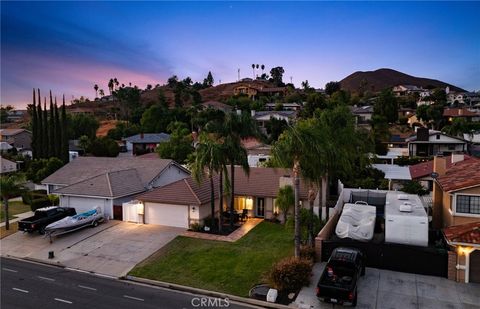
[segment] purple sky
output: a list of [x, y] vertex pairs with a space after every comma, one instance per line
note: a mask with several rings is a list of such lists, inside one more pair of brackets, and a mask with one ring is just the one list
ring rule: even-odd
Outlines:
[[163, 83], [172, 74], [201, 81], [211, 69], [216, 83], [236, 81], [239, 67], [242, 77], [252, 77], [251, 63], [265, 64], [268, 72], [273, 66], [283, 66], [285, 70], [284, 80], [290, 82], [290, 75], [297, 86], [304, 80], [316, 87], [323, 87], [329, 80], [339, 80], [356, 71], [364, 71], [387, 67], [412, 75], [437, 79], [471, 90], [480, 90], [480, 35], [479, 2], [237, 2], [31, 2], [1, 2], [1, 103], [23, 108], [31, 101], [32, 88], [39, 88], [46, 94], [50, 89], [58, 96], [65, 94], [68, 100], [82, 95], [94, 99], [95, 93], [92, 86], [96, 83], [108, 93], [107, 83], [110, 78], [117, 77], [121, 83], [132, 83], [142, 88], [149, 84]]

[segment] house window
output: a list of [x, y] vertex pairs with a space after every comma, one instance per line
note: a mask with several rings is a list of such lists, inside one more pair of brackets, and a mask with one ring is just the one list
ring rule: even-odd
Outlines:
[[276, 203], [276, 198], [274, 198], [273, 201], [273, 212], [279, 214], [280, 214], [280, 210], [277, 204]]
[[449, 145], [448, 148], [448, 150], [455, 150], [456, 146], [455, 148], [455, 145]]
[[458, 213], [473, 214], [480, 214], [480, 196], [475, 196], [459, 195], [457, 196], [456, 205], [456, 212]]
[[438, 140], [440, 139], [440, 135], [438, 133], [436, 136], [437, 141]]

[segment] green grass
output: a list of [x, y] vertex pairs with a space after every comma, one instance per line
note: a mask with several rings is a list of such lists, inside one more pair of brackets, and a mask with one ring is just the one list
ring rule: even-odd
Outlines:
[[[22, 213], [27, 212], [31, 210], [30, 206], [25, 204], [20, 201], [10, 201], [9, 204], [9, 218], [11, 219], [15, 217], [15, 215]], [[2, 203], [0, 213], [0, 222], [4, 222], [5, 220], [4, 205], [2, 201]]]
[[283, 225], [266, 222], [262, 222], [241, 239], [234, 243], [230, 243], [197, 239], [179, 236], [151, 257], [132, 270], [130, 275], [222, 292], [242, 296], [248, 296], [248, 292], [252, 286], [263, 281], [264, 276], [275, 262], [287, 256], [293, 255], [293, 235]]

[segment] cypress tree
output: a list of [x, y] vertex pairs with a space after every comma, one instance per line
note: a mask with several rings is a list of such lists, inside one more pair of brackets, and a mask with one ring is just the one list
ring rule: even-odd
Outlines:
[[48, 112], [46, 106], [46, 97], [44, 97], [44, 101], [43, 120], [43, 140], [44, 154], [44, 158], [48, 158], [50, 157], [49, 148], [49, 139], [48, 120]]
[[38, 104], [37, 115], [38, 129], [37, 133], [38, 139], [37, 143], [38, 147], [37, 151], [38, 153], [38, 157], [40, 158], [44, 158], [45, 156], [44, 132], [43, 125], [44, 127], [43, 116], [42, 108], [41, 104], [40, 89], [38, 89]]
[[54, 116], [54, 108], [53, 104], [52, 93], [50, 89], [50, 102], [49, 119], [48, 123], [49, 145], [49, 157], [54, 157], [55, 155], [55, 137]]
[[61, 129], [60, 120], [57, 102], [55, 97], [54, 111], [55, 119], [54, 118], [55, 126], [55, 156], [60, 159], [62, 158], [61, 147], [61, 140], [62, 138], [61, 133]]
[[61, 135], [62, 139], [61, 143], [62, 155], [62, 159], [65, 164], [69, 162], [69, 151], [68, 134], [67, 119], [65, 103], [65, 97], [63, 94], [63, 101], [61, 113], [62, 113], [62, 124]]
[[32, 142], [31, 140], [32, 156], [33, 158], [37, 158], [38, 154], [37, 152], [38, 136], [37, 137], [38, 133], [37, 127], [38, 127], [37, 121], [36, 100], [36, 96], [35, 89], [33, 89], [33, 103], [30, 108], [31, 116], [32, 122], [31, 120], [32, 130]]

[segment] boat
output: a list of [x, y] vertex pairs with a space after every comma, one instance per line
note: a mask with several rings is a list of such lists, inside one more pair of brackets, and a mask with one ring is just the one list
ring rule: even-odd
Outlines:
[[52, 236], [57, 236], [65, 233], [72, 232], [79, 229], [89, 226], [96, 226], [105, 219], [99, 207], [73, 216], [68, 216], [45, 227], [45, 232], [50, 238], [50, 242]]
[[349, 238], [361, 241], [368, 241], [372, 239], [374, 235], [374, 231], [376, 214], [376, 207], [360, 202], [356, 202], [355, 204], [347, 203], [344, 205], [343, 210], [336, 227], [336, 235], [340, 238]]

